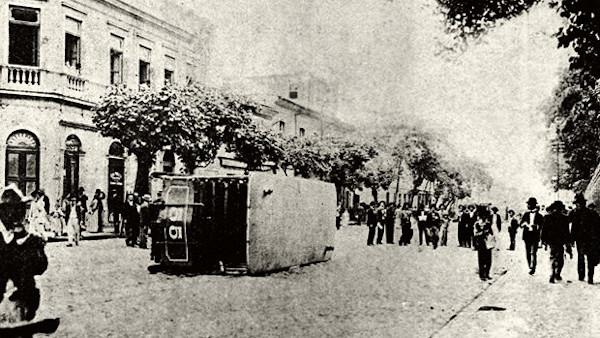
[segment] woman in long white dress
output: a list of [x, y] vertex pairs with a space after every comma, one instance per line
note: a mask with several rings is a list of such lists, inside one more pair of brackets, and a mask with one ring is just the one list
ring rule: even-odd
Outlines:
[[49, 223], [48, 219], [48, 215], [45, 209], [45, 203], [40, 193], [36, 191], [33, 194], [34, 200], [31, 204], [29, 212], [28, 219], [29, 226], [27, 230], [30, 233], [38, 235], [45, 240], [47, 240], [45, 233], [45, 230]]

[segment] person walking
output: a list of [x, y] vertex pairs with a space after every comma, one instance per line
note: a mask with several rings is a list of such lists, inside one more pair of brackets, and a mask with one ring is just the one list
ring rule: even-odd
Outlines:
[[508, 249], [508, 250], [513, 251], [515, 250], [515, 242], [516, 236], [519, 226], [519, 222], [515, 214], [514, 210], [509, 210], [508, 212], [509, 220], [509, 224], [508, 231], [510, 239], [510, 245]]
[[33, 200], [30, 206], [29, 213], [27, 217], [28, 227], [26, 230], [29, 233], [34, 234], [46, 240], [47, 240], [45, 233], [47, 227], [49, 222], [48, 217], [45, 206], [45, 202], [43, 198], [43, 194], [38, 189], [32, 193]]
[[378, 208], [377, 209], [377, 244], [383, 244], [382, 242], [385, 229], [386, 213], [386, 209], [385, 202], [381, 201]]
[[366, 211], [366, 221], [368, 229], [368, 234], [367, 245], [369, 246], [373, 246], [374, 242], [375, 233], [377, 226], [377, 217], [376, 206], [375, 202], [371, 202]]
[[570, 234], [569, 229], [569, 218], [563, 214], [564, 204], [560, 201], [556, 201], [547, 208], [548, 214], [544, 219], [544, 223], [542, 228], [541, 237], [542, 242], [545, 246], [549, 246], [550, 250], [551, 274], [549, 282], [552, 283], [562, 280], [561, 273], [564, 263], [564, 257], [565, 247], [566, 245], [567, 253], [572, 257]]
[[386, 210], [385, 223], [386, 244], [394, 244], [394, 238], [395, 216], [395, 212], [396, 208], [394, 203], [388, 203]]
[[584, 281], [586, 269], [586, 262], [587, 260], [588, 283], [593, 285], [593, 280], [595, 267], [598, 263], [600, 244], [600, 217], [596, 211], [586, 207], [586, 200], [583, 195], [579, 193], [575, 197], [574, 203], [575, 207], [570, 215], [572, 226], [571, 230], [572, 238], [577, 247], [578, 275], [580, 281]]
[[494, 236], [491, 219], [489, 212], [485, 207], [478, 207], [476, 214], [476, 220], [474, 224], [474, 239], [473, 244], [475, 249], [477, 250], [478, 256], [479, 276], [482, 281], [486, 281], [491, 279], [490, 272], [492, 261], [492, 250], [495, 246], [493, 236]]
[[122, 215], [124, 219], [125, 224], [126, 236], [126, 245], [133, 247], [136, 245], [137, 239], [139, 235], [140, 219], [140, 215], [138, 211], [138, 204], [134, 201], [135, 197], [133, 194], [128, 194], [127, 199], [123, 207], [122, 211]]
[[523, 234], [522, 238], [525, 244], [527, 262], [530, 270], [528, 274], [532, 275], [535, 273], [537, 262], [537, 252], [540, 240], [540, 233], [543, 223], [543, 216], [538, 211], [537, 201], [533, 196], [527, 202], [528, 211], [524, 213], [519, 226], [523, 227]]

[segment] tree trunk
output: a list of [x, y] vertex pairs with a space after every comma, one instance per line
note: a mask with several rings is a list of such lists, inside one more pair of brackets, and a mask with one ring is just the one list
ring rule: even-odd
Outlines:
[[378, 202], [378, 189], [376, 188], [371, 188], [371, 192], [374, 200], [377, 204]]
[[136, 177], [135, 190], [134, 191], [141, 195], [149, 193], [149, 175], [150, 169], [152, 165], [152, 156], [144, 155], [137, 155], [136, 153], [137, 159], [137, 170]]

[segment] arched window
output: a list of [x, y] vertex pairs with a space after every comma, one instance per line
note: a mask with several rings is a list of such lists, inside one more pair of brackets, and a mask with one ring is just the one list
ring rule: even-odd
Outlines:
[[163, 159], [163, 171], [166, 172], [174, 172], [175, 163], [175, 159], [174, 155], [172, 151], [167, 150], [164, 152]]
[[122, 157], [124, 157], [124, 149], [121, 143], [119, 142], [114, 142], [110, 145], [109, 150], [109, 156]]
[[39, 187], [39, 142], [36, 136], [28, 131], [24, 130], [19, 130], [12, 133], [7, 139], [6, 160], [5, 181], [7, 185], [13, 183], [17, 185], [25, 194], [30, 194]]

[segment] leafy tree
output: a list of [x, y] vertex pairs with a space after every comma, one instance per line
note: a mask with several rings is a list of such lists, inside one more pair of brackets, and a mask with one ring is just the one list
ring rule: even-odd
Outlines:
[[378, 202], [378, 190], [381, 189], [388, 190], [390, 186], [398, 177], [397, 173], [400, 169], [400, 167], [395, 160], [390, 154], [380, 151], [378, 156], [367, 162], [362, 173], [362, 181], [365, 188], [370, 189], [375, 202]]
[[95, 108], [93, 120], [103, 136], [118, 139], [132, 154], [136, 155], [138, 163], [135, 190], [140, 193], [146, 193], [148, 189], [148, 175], [157, 151], [168, 147], [178, 155], [190, 172], [201, 162], [211, 162], [224, 145], [247, 161], [251, 167], [255, 167], [265, 160], [276, 160], [279, 154], [276, 142], [270, 142], [270, 133], [261, 131], [253, 125], [250, 115], [259, 110], [260, 106], [241, 96], [197, 85], [185, 87], [165, 87], [159, 90], [145, 88], [138, 91], [114, 86]]
[[417, 194], [418, 190], [425, 180], [431, 182], [435, 182], [438, 177], [440, 168], [437, 154], [432, 149], [431, 145], [432, 139], [431, 135], [422, 131], [412, 130], [392, 148], [392, 156], [402, 161], [407, 166], [412, 178], [412, 183], [413, 199]]
[[322, 138], [315, 137], [297, 138], [288, 139], [284, 147], [284, 153], [282, 162], [284, 169], [288, 166], [294, 167], [296, 174], [306, 178], [313, 177], [335, 184], [339, 194], [343, 188], [355, 189], [361, 186], [363, 182], [363, 172], [365, 164], [378, 154], [374, 146], [366, 142], [356, 141], [331, 136]]

